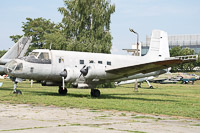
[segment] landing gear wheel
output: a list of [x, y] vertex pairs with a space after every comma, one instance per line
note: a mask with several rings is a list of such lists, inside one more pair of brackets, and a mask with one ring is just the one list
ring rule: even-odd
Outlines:
[[141, 85], [138, 85], [138, 88], [141, 88]]
[[91, 89], [91, 96], [94, 97], [100, 97], [100, 91], [97, 89]]
[[151, 89], [153, 89], [153, 86], [148, 87]]
[[59, 94], [64, 95], [66, 95], [68, 91], [67, 92], [67, 88], [64, 88], [64, 89], [61, 87], [59, 87], [59, 91], [58, 89]]
[[19, 90], [17, 90], [12, 93], [14, 94], [18, 94], [22, 95], [22, 92]]

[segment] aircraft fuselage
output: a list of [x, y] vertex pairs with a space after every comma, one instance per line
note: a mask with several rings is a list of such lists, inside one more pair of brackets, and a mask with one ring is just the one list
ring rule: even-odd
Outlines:
[[[135, 79], [144, 77], [157, 75], [164, 72], [159, 71], [143, 74], [141, 73], [133, 76], [129, 76], [123, 77], [125, 76], [115, 74], [107, 73], [106, 70], [111, 69], [127, 66], [130, 66], [136, 64], [141, 64], [146, 62], [149, 58], [133, 56], [125, 55], [119, 55], [105, 54], [97, 53], [75, 52], [70, 51], [50, 50], [46, 50], [43, 49], [39, 50], [35, 50], [32, 52], [32, 56], [30, 55], [24, 58], [11, 61], [11, 62], [6, 65], [6, 71], [10, 73], [10, 76], [23, 78], [26, 79], [31, 79], [44, 81], [59, 82], [63, 81], [60, 74], [64, 69], [67, 71], [67, 77], [65, 78], [65, 82], [72, 83], [86, 82], [85, 83], [91, 82], [96, 83], [94, 82], [117, 81], [123, 81], [129, 79]], [[89, 71], [87, 75], [82, 75], [80, 71], [84, 66], [89, 66]]]

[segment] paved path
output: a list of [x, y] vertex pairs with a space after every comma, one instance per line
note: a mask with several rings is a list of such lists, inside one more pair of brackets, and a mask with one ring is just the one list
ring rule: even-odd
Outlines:
[[49, 107], [42, 107], [20, 104], [21, 105], [4, 104], [0, 104], [0, 132], [7, 133], [13, 133], [11, 132], [20, 133], [36, 133], [52, 133], [56, 132], [65, 133], [71, 133], [75, 132], [86, 133], [92, 132], [95, 133], [122, 133], [133, 132], [162, 133], [200, 133], [200, 120], [176, 118], [174, 117], [156, 116], [150, 115], [138, 114], [129, 112], [111, 111], [92, 110], [84, 109], [71, 108]]

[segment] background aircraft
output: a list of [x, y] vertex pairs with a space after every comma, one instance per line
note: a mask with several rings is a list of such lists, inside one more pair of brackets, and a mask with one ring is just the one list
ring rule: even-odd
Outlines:
[[[71, 51], [51, 50], [43, 49], [35, 50], [28, 56], [21, 59], [15, 59], [6, 64], [5, 72], [12, 77], [17, 77], [25, 79], [31, 79], [38, 80], [42, 81], [43, 85], [55, 86], [59, 86], [59, 94], [67, 94], [67, 88], [65, 88], [65, 83], [67, 83], [75, 85], [84, 84], [88, 85], [91, 89], [91, 96], [96, 97], [100, 97], [100, 91], [97, 89], [95, 89], [96, 85], [107, 82], [115, 82], [122, 81], [126, 78], [129, 79], [130, 75], [132, 79], [142, 78], [150, 76], [156, 72], [167, 68], [184, 62], [195, 61], [198, 56], [176, 57], [169, 58], [169, 54], [168, 37], [166, 32], [159, 30], [154, 30], [152, 33], [150, 48], [148, 53], [144, 56], [115, 55], [107, 54], [96, 53], [76, 52]], [[16, 93], [16, 83], [15, 81], [14, 90]]]
[[32, 39], [31, 37], [27, 37], [23, 36], [23, 37], [19, 39], [19, 41], [12, 46], [2, 57], [1, 59], [0, 57], [0, 75], [4, 75], [5, 74], [4, 70], [6, 62], [7, 63], [13, 59], [15, 59], [23, 57], [27, 51], [28, 48], [30, 44]]
[[160, 75], [157, 77], [151, 80], [151, 81], [155, 83], [168, 84], [174, 84], [180, 81], [184, 84], [186, 84], [190, 82], [190, 80], [193, 84], [194, 82], [195, 81], [200, 79], [200, 76], [193, 74], [184, 73], [178, 72], [180, 73], [168, 73]]
[[149, 80], [151, 80], [155, 78], [154, 76], [149, 76], [151, 77], [148, 77], [137, 79], [123, 81], [119, 82], [115, 82], [115, 85], [118, 86], [126, 84], [131, 84], [136, 82], [139, 83], [138, 87], [141, 88], [141, 83], [145, 81], [148, 83], [150, 89], [151, 88], [152, 90], [153, 86], [150, 84]]

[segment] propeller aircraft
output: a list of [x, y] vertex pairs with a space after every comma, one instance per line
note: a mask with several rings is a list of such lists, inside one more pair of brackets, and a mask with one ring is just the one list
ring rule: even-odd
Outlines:
[[[98, 85], [107, 82], [117, 82], [131, 79], [135, 79], [147, 77], [155, 75], [159, 75], [165, 69], [178, 64], [197, 60], [197, 55], [186, 56], [184, 57], [170, 57], [169, 53], [168, 38], [167, 33], [163, 31], [159, 30], [153, 30], [152, 34], [151, 39], [150, 47], [148, 53], [144, 56], [117, 55], [97, 53], [82, 52], [66, 51], [59, 50], [39, 49], [35, 50], [27, 56], [19, 59], [14, 59], [6, 64], [4, 71], [11, 77], [41, 81], [42, 85], [47, 86], [59, 86], [58, 92], [63, 95], [67, 95], [67, 89], [64, 84], [71, 84], [78, 87], [84, 85], [91, 88], [91, 96], [96, 97], [100, 97], [100, 90], [94, 88]], [[16, 82], [14, 82], [14, 91], [17, 92], [16, 87]]]

